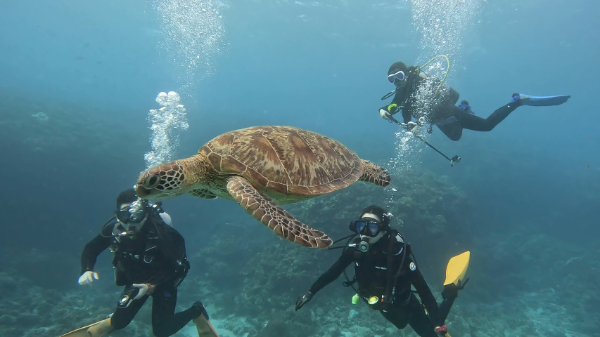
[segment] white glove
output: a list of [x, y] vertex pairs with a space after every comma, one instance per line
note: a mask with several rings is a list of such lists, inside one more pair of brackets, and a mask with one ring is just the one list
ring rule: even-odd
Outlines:
[[384, 109], [380, 109], [379, 112], [380, 115], [383, 119], [390, 120], [391, 114], [387, 111]]
[[86, 271], [85, 273], [81, 275], [78, 281], [79, 284], [82, 285], [91, 285], [93, 281], [99, 279], [99, 277], [98, 273], [91, 271]]
[[154, 288], [153, 284], [152, 286], [151, 284], [149, 288], [149, 285], [144, 283], [142, 284], [132, 284], [132, 286], [139, 289], [138, 292], [138, 294], [132, 299], [137, 300], [141, 298], [147, 294], [150, 294], [153, 292]]

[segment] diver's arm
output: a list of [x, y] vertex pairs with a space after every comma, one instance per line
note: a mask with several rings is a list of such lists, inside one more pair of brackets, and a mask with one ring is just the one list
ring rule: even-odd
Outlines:
[[412, 120], [412, 116], [410, 112], [409, 113], [406, 109], [402, 109], [402, 113], [403, 121], [405, 124], [408, 123]]
[[394, 112], [390, 111], [391, 115], [397, 113], [401, 111], [402, 112], [403, 122], [406, 123], [410, 122], [412, 120], [412, 116], [410, 112], [405, 109], [405, 103], [406, 99], [404, 94], [403, 91], [398, 91], [395, 96], [390, 106], [394, 105], [398, 108], [394, 109]]
[[397, 113], [404, 108], [404, 95], [402, 91], [397, 91], [391, 103], [383, 108], [393, 115]]
[[81, 275], [87, 271], [93, 271], [96, 260], [100, 253], [109, 247], [111, 243], [111, 238], [102, 235], [98, 235], [86, 244], [83, 250], [81, 257]]
[[345, 269], [352, 263], [353, 259], [354, 249], [346, 249], [340, 257], [329, 269], [329, 270], [319, 277], [319, 279], [311, 286], [309, 290], [313, 295], [315, 294], [324, 287], [338, 278]]
[[418, 294], [429, 315], [430, 320], [434, 326], [439, 326], [444, 325], [440, 319], [440, 315], [438, 305], [435, 298], [430, 289], [419, 270], [415, 270], [413, 273], [413, 281], [412, 283], [417, 291]]

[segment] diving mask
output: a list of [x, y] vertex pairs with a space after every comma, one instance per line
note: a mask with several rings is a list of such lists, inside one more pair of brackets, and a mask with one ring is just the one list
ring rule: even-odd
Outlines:
[[147, 213], [148, 203], [146, 200], [138, 199], [132, 203], [127, 209], [122, 209], [116, 212], [116, 217], [118, 221], [124, 224], [133, 223], [138, 223], [142, 221]]
[[386, 226], [378, 221], [371, 218], [365, 217], [358, 220], [350, 223], [350, 229], [360, 235], [361, 241], [354, 245], [358, 250], [364, 253], [368, 252], [370, 249], [372, 244], [374, 244], [380, 240], [385, 234]]
[[354, 228], [351, 229], [358, 234], [363, 234], [369, 236], [375, 237], [383, 230], [384, 226], [377, 221], [368, 219], [362, 219], [354, 222]]
[[405, 81], [407, 78], [406, 74], [401, 70], [400, 71], [393, 73], [389, 74], [388, 77], [388, 81], [393, 84], [397, 83], [396, 82], [396, 81], [401, 82]]

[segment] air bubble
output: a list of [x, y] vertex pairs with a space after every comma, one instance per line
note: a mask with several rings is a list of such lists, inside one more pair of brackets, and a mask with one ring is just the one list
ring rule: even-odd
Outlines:
[[144, 155], [146, 163], [146, 169], [173, 160], [177, 148], [179, 144], [179, 130], [187, 130], [189, 126], [184, 105], [180, 104], [180, 96], [177, 92], [171, 91], [168, 94], [164, 92], [159, 93], [156, 98], [156, 102], [163, 107], [156, 109], [149, 110], [148, 119], [152, 132], [151, 139], [151, 144], [152, 150]]

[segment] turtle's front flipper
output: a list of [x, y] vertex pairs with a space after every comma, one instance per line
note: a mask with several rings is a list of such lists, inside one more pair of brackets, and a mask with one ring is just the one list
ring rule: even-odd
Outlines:
[[383, 187], [388, 186], [391, 181], [391, 177], [389, 175], [386, 170], [379, 166], [368, 161], [361, 159], [362, 166], [363, 168], [363, 172], [359, 180], [372, 183]]
[[256, 219], [274, 231], [279, 236], [307, 247], [318, 248], [325, 248], [331, 246], [332, 240], [325, 233], [311, 228], [305, 225], [296, 219], [289, 213], [275, 203], [264, 196], [257, 190], [244, 178], [238, 176], [234, 176], [228, 179], [227, 185], [227, 189], [230, 195], [250, 214]]

